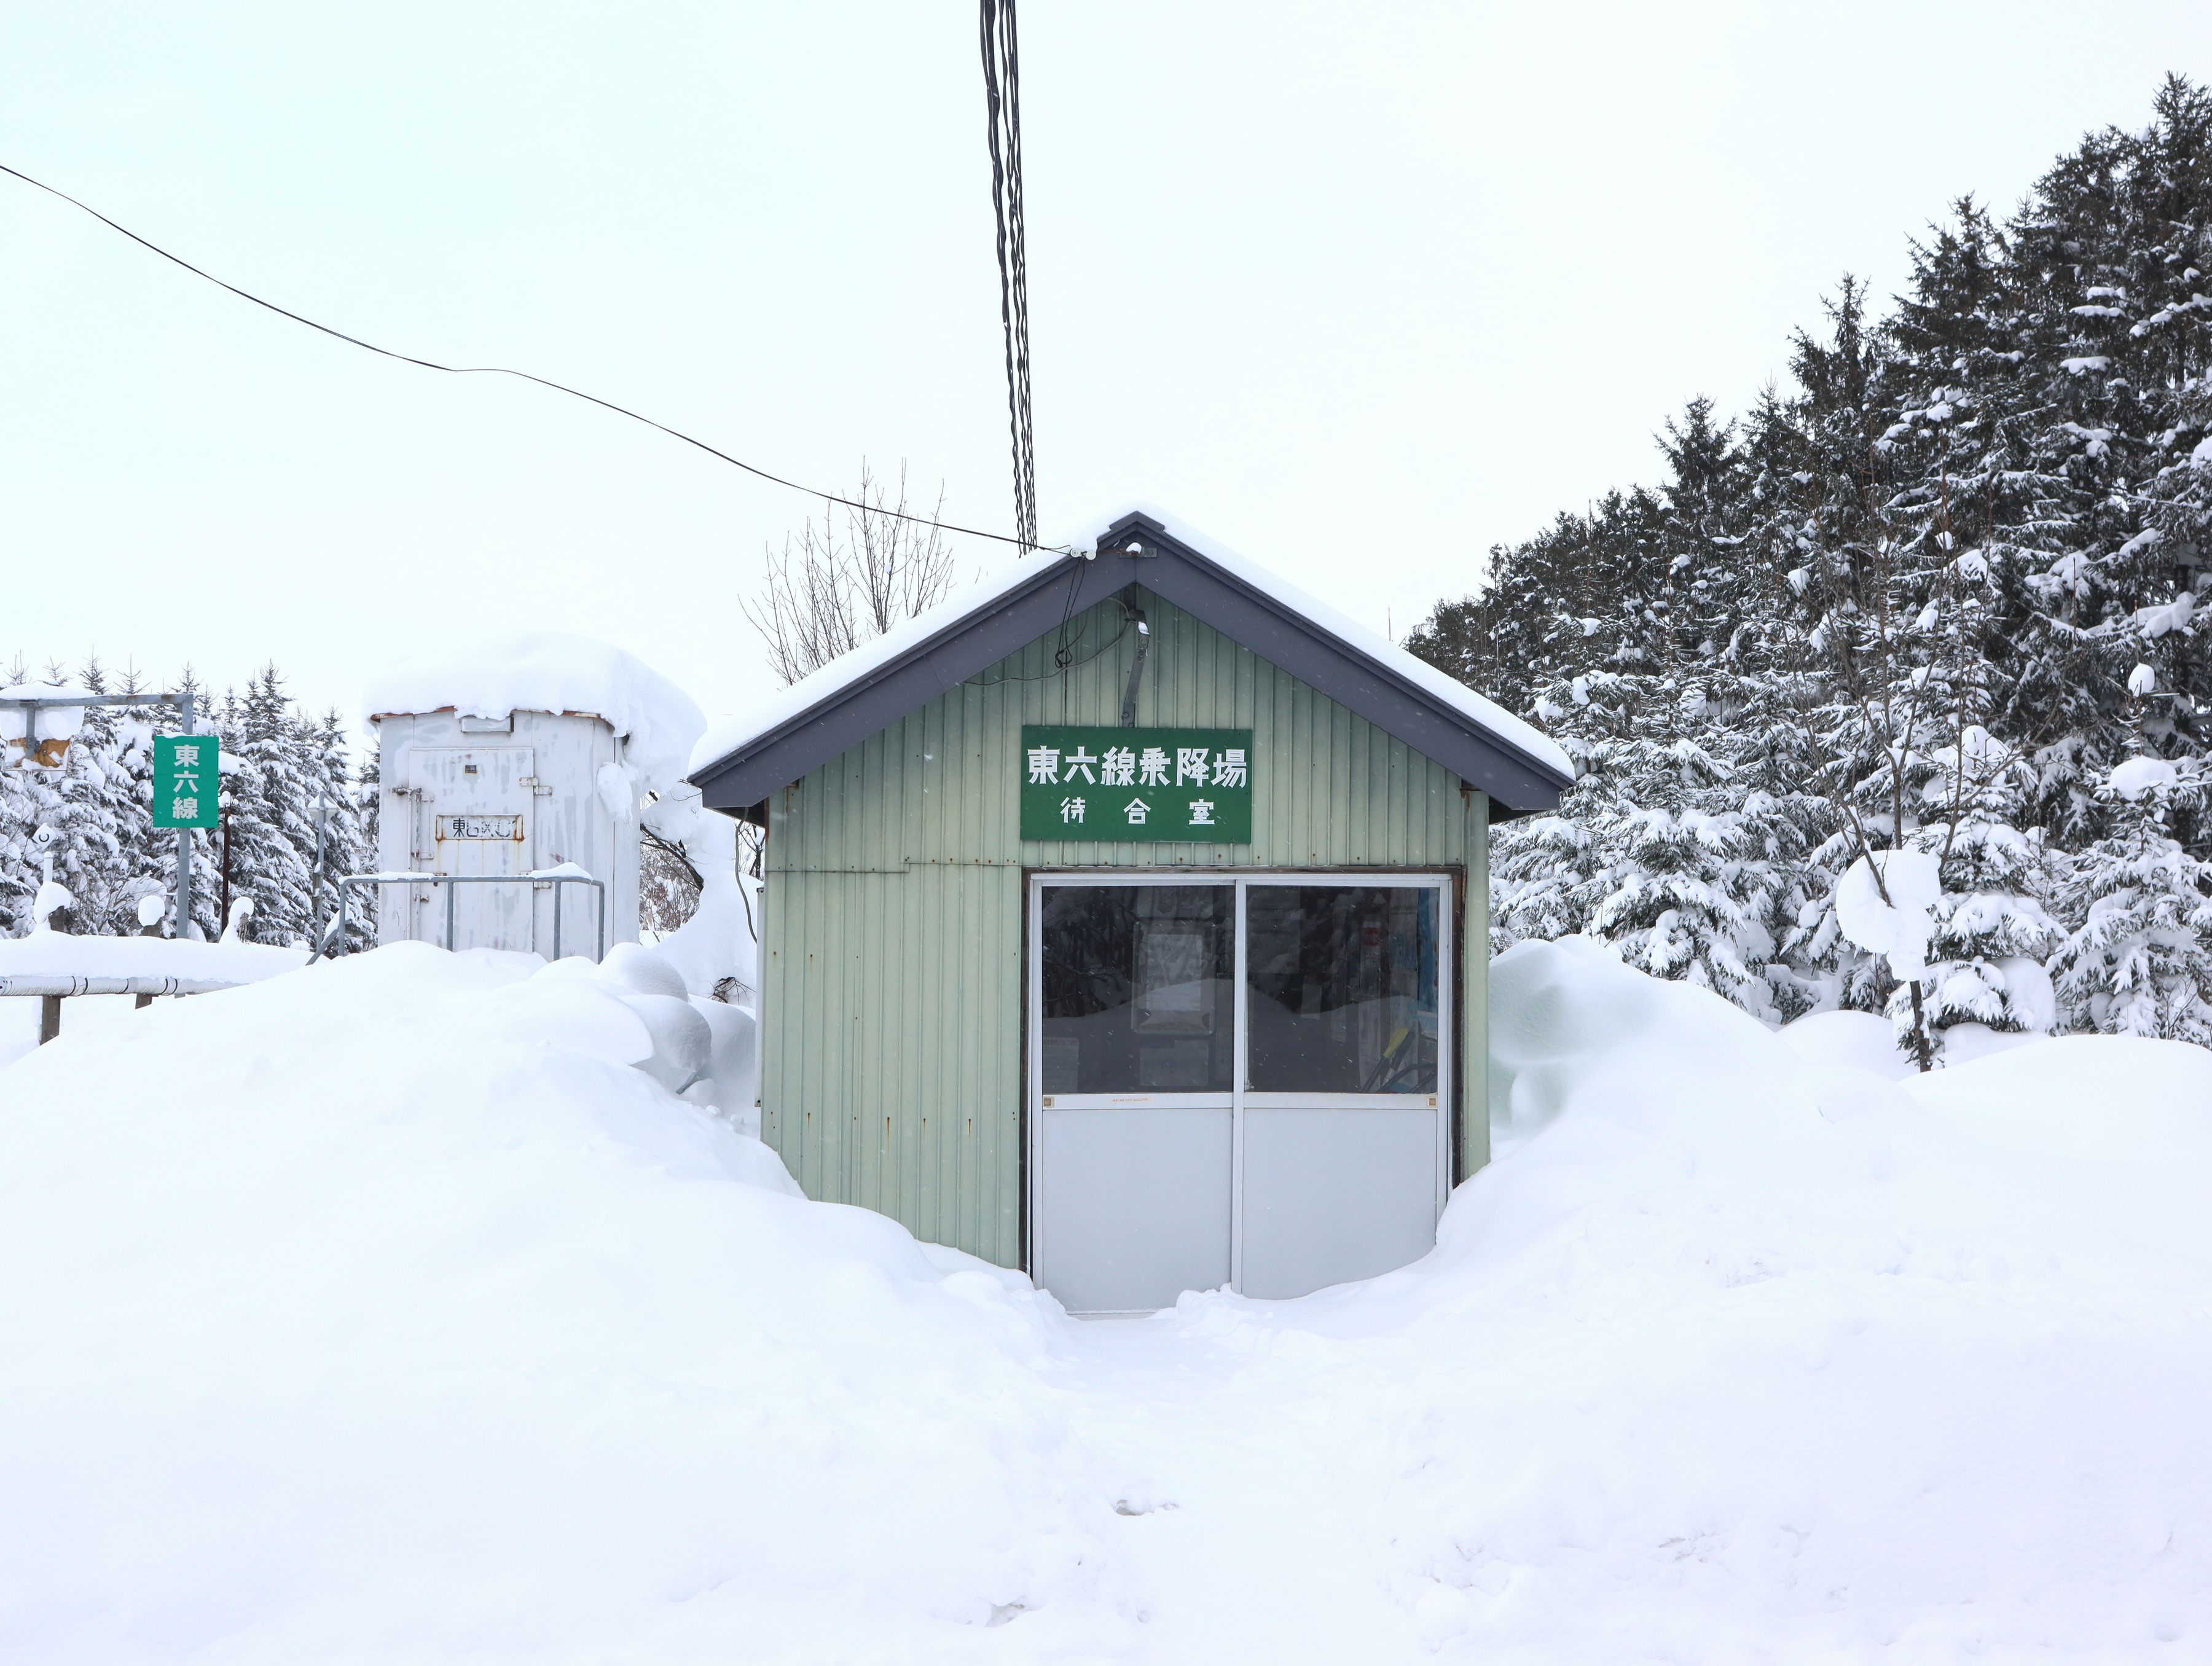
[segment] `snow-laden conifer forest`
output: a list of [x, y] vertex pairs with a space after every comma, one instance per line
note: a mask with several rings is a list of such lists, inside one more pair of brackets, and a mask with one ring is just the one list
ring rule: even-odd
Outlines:
[[[239, 690], [198, 689], [198, 729], [222, 737], [223, 829], [194, 834], [194, 919], [211, 941], [222, 930], [224, 894], [254, 905], [243, 929], [251, 940], [283, 945], [306, 942], [315, 917], [316, 808], [326, 805], [321, 918], [335, 918], [335, 878], [372, 866], [376, 794], [372, 766], [361, 767], [339, 712], [310, 715], [289, 698], [283, 676], [271, 663]], [[172, 706], [89, 707], [60, 770], [0, 769], [0, 936], [25, 934], [47, 855], [72, 900], [62, 924], [77, 935], [127, 935], [137, 932], [140, 897], [173, 894], [177, 834], [151, 827], [152, 737], [177, 727]], [[57, 667], [33, 676], [17, 665], [9, 684], [121, 694], [149, 692], [143, 676], [111, 675], [94, 662], [70, 678]], [[33, 837], [43, 827], [64, 835], [40, 846]]]
[[1838, 930], [1832, 893], [1855, 859], [1893, 846], [1936, 853], [1942, 865], [1922, 1022], [1936, 1051], [1968, 1024], [2001, 1031], [2098, 1030], [2212, 1042], [2212, 91], [2176, 76], [2158, 91], [2148, 127], [2091, 135], [2008, 215], [1967, 197], [1915, 241], [1909, 288], [1887, 303], [1847, 277], [1790, 346], [1790, 379], [1731, 419], [1699, 397], [1664, 427], [1662, 482], [1612, 493], [1521, 543], [1495, 548], [1477, 594], [1439, 605], [1406, 645], [1548, 727], [1583, 771], [1559, 814], [1501, 827], [1491, 876], [1496, 945], [1587, 931], [1612, 940], [1634, 966], [1708, 987], [1771, 1022], [1836, 1007], [1891, 1012], [1909, 1039], [1911, 992]]

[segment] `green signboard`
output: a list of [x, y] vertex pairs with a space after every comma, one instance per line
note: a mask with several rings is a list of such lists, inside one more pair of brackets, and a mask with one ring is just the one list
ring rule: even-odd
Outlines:
[[157, 736], [154, 741], [152, 826], [162, 829], [191, 828], [214, 829], [218, 824], [220, 740], [212, 735]]
[[1250, 730], [1024, 725], [1020, 761], [1020, 832], [1024, 839], [1054, 840], [1249, 843], [1251, 838], [1253, 750]]

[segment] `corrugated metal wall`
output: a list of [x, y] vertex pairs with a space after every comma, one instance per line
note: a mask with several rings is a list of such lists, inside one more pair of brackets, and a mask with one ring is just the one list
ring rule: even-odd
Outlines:
[[1056, 636], [1045, 638], [818, 769], [770, 801], [763, 983], [763, 1132], [811, 1196], [878, 1209], [915, 1233], [1008, 1266], [1021, 1265], [1022, 881], [1025, 867], [1150, 866], [1461, 869], [1468, 875], [1462, 942], [1462, 1172], [1487, 1156], [1482, 1016], [1486, 991], [1486, 802], [1447, 771], [1170, 604], [1138, 591], [1152, 643], [1136, 716], [1139, 725], [1250, 728], [1254, 732], [1254, 838], [1250, 845], [1026, 842], [1018, 838], [1019, 729], [1024, 723], [1115, 724], [1139, 639], [1114, 601], [1078, 614], [1066, 633], [1077, 663], [1055, 672]]

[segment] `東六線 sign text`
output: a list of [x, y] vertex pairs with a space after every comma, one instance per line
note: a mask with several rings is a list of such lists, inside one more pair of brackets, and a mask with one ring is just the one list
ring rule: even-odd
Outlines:
[[155, 736], [153, 744], [152, 824], [155, 828], [216, 828], [219, 821], [220, 740], [213, 735]]

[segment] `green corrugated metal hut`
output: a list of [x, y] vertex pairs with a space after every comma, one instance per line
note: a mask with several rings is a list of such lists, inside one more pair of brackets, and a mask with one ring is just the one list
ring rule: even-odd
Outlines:
[[1449, 1184], [1486, 1160], [1486, 838], [1492, 819], [1553, 806], [1571, 772], [1556, 745], [1466, 688], [1153, 512], [1115, 517], [1087, 550], [1031, 557], [792, 687], [769, 710], [709, 734], [693, 777], [708, 803], [766, 829], [762, 1007], [762, 1133], [811, 1196], [878, 1209], [927, 1239], [1031, 1273], [1076, 1312], [1141, 1311], [1224, 1282], [1255, 1295], [1287, 1295], [1398, 1265], [1426, 1250]]

